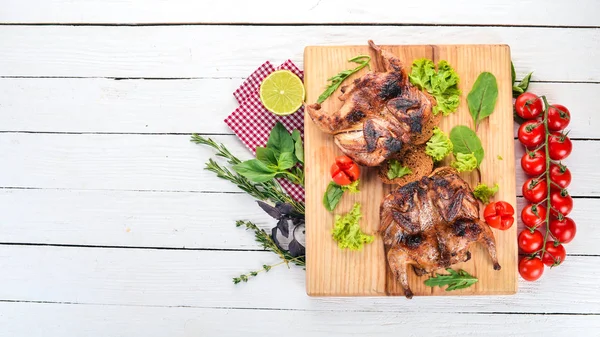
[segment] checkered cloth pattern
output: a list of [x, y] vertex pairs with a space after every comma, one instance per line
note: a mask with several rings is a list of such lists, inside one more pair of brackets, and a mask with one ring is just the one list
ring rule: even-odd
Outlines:
[[[287, 116], [278, 116], [271, 113], [263, 106], [259, 96], [259, 89], [262, 82], [269, 74], [276, 70], [288, 70], [296, 74], [302, 81], [303, 77], [303, 72], [290, 60], [288, 60], [276, 68], [268, 61], [263, 64], [251, 74], [237, 90], [233, 94], [240, 105], [224, 121], [254, 155], [257, 146], [265, 146], [271, 130], [277, 122], [281, 122], [290, 133], [297, 128], [304, 137], [304, 107], [302, 107], [296, 112]], [[278, 179], [278, 181], [285, 191], [297, 201], [305, 201], [304, 187], [290, 183], [287, 179]]]

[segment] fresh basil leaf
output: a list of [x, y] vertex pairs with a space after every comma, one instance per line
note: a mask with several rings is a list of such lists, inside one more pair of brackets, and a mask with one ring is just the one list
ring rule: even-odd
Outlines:
[[289, 152], [284, 152], [279, 155], [279, 157], [277, 161], [277, 167], [281, 170], [286, 170], [292, 167], [296, 164], [296, 161], [293, 153]]
[[521, 81], [518, 86], [519, 88], [523, 89], [523, 92], [527, 91], [530, 81], [533, 72], [531, 72], [525, 76]]
[[301, 135], [299, 131], [295, 129], [292, 133], [291, 135], [293, 140], [294, 140], [294, 145], [295, 149], [294, 154], [299, 162], [303, 164], [304, 162], [304, 149], [302, 140]]
[[247, 161], [237, 164], [232, 167], [236, 172], [250, 180], [259, 183], [268, 181], [274, 178], [276, 174], [276, 171], [268, 167], [263, 163], [257, 159], [252, 159]]
[[266, 146], [274, 151], [277, 157], [282, 153], [287, 152], [294, 153], [294, 142], [291, 136], [285, 127], [278, 121], [271, 131], [269, 138], [267, 142]]
[[484, 150], [482, 146], [481, 142], [479, 138], [475, 132], [469, 128], [463, 125], [457, 125], [451, 130], [450, 135], [450, 139], [453, 145], [453, 153], [455, 154], [459, 153], [468, 154], [473, 153], [473, 154], [477, 160], [477, 167], [479, 167], [484, 157]]
[[325, 208], [329, 211], [333, 211], [339, 202], [343, 194], [342, 187], [333, 182], [330, 182], [323, 197], [323, 204]]
[[398, 178], [400, 178], [404, 176], [412, 173], [412, 171], [407, 167], [401, 165], [399, 161], [392, 159], [389, 163], [387, 175], [388, 179], [392, 180]]
[[256, 159], [257, 159], [267, 166], [276, 167], [278, 166], [277, 156], [276, 158], [275, 153], [272, 149], [271, 149], [263, 147], [257, 147], [256, 150]]
[[493, 113], [498, 94], [498, 88], [496, 78], [491, 72], [482, 72], [478, 77], [475, 82], [472, 89], [467, 96], [467, 101], [470, 113], [473, 119], [476, 130], [481, 121]]
[[516, 79], [516, 73], [513, 62], [511, 60], [511, 80], [512, 78], [511, 85], [513, 85], [515, 83]]

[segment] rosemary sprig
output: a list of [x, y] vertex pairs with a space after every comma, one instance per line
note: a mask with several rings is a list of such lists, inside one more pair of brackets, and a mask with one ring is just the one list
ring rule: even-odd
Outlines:
[[336, 75], [326, 80], [331, 82], [325, 90], [319, 97], [317, 101], [319, 104], [325, 101], [329, 96], [335, 92], [342, 82], [353, 74], [359, 71], [368, 65], [370, 70], [369, 62], [371, 58], [367, 55], [360, 55], [355, 57], [348, 60], [348, 62], [353, 62], [359, 65], [353, 69], [344, 70]]
[[261, 271], [267, 272], [272, 268], [286, 263], [289, 269], [289, 262], [299, 266], [305, 266], [305, 256], [294, 257], [290, 255], [290, 253], [279, 248], [268, 233], [250, 221], [237, 220], [236, 223], [236, 227], [240, 227], [244, 226], [246, 230], [250, 230], [254, 231], [255, 239], [265, 250], [273, 252], [278, 255], [282, 261], [276, 264], [270, 265], [263, 265], [262, 268], [256, 271], [252, 271], [233, 278], [234, 285], [242, 282], [247, 282], [249, 278], [257, 276]]
[[[305, 209], [304, 204], [296, 201], [282, 190], [281, 186], [274, 180], [258, 183], [253, 182], [245, 177], [222, 166], [211, 158], [206, 164], [205, 169], [214, 173], [220, 178], [231, 182], [250, 195], [260, 200], [268, 200], [272, 202], [282, 202], [291, 204], [298, 213], [305, 214]], [[211, 147], [217, 151], [217, 156], [225, 158], [230, 165], [235, 165], [243, 162], [236, 157], [222, 144], [217, 143], [209, 138], [205, 138], [197, 134], [192, 134], [191, 141], [197, 144], [206, 145]]]

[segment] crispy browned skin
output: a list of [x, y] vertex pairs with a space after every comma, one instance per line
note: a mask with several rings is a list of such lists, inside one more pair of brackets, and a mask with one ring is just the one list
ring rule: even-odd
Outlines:
[[318, 103], [307, 106], [308, 113], [319, 128], [325, 132], [334, 134], [335, 142], [342, 151], [360, 165], [377, 166], [402, 148], [403, 144], [423, 144], [430, 138], [433, 127], [427, 128], [433, 120], [431, 109], [435, 101], [429, 96], [410, 84], [405, 68], [401, 61], [388, 52], [381, 49], [369, 40], [370, 46], [375, 50], [383, 72], [370, 72], [341, 89], [343, 94], [338, 98], [344, 102], [340, 109], [332, 113], [324, 112]]
[[387, 196], [382, 203], [380, 211], [381, 226], [379, 231], [383, 237], [389, 265], [395, 276], [402, 286], [408, 299], [413, 295], [407, 280], [407, 265], [412, 265], [418, 276], [442, 268], [446, 268], [456, 263], [470, 260], [469, 246], [474, 242], [480, 242], [485, 245], [494, 264], [495, 271], [501, 269], [497, 258], [494, 236], [488, 225], [479, 219], [479, 206], [468, 184], [460, 178], [453, 168], [443, 167], [433, 171], [430, 175], [401, 187]]

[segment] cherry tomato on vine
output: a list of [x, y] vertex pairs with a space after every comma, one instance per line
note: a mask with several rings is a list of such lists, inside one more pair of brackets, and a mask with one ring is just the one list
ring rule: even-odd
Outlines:
[[522, 278], [528, 281], [535, 281], [541, 277], [543, 273], [544, 269], [544, 265], [540, 259], [536, 257], [532, 258], [528, 257], [525, 257], [520, 260], [518, 268], [520, 274]]
[[550, 106], [548, 110], [548, 127], [550, 131], [560, 131], [564, 129], [569, 125], [570, 119], [570, 112], [565, 106], [557, 104], [553, 104], [555, 105]]
[[521, 161], [521, 165], [523, 170], [527, 175], [534, 176], [538, 176], [542, 174], [546, 169], [546, 157], [544, 149], [540, 149], [535, 151], [528, 151], [522, 156]]
[[521, 214], [521, 218], [526, 227], [533, 228], [538, 228], [542, 224], [543, 224], [546, 218], [547, 212], [545, 207], [541, 205], [529, 204], [523, 208]]
[[573, 202], [572, 197], [568, 194], [567, 190], [564, 189], [560, 191], [555, 190], [550, 192], [550, 202], [552, 207], [551, 214], [558, 217], [557, 211], [563, 216], [568, 215], [571, 211], [573, 207]]
[[532, 119], [538, 117], [543, 111], [543, 107], [542, 100], [538, 96], [530, 92], [526, 92], [517, 97], [515, 104], [515, 110], [518, 116], [524, 119]]
[[564, 260], [566, 255], [566, 251], [563, 245], [557, 242], [551, 241], [547, 241], [545, 247], [546, 252], [542, 255], [542, 262], [547, 266], [556, 266], [561, 264]]
[[553, 183], [551, 187], [553, 189], [563, 189], [567, 188], [570, 184], [571, 180], [571, 174], [569, 169], [565, 165], [552, 163], [550, 166], [550, 179]]
[[359, 179], [360, 169], [358, 165], [352, 161], [352, 159], [346, 156], [339, 156], [335, 158], [335, 163], [331, 167], [330, 171], [333, 181], [340, 186], [347, 185]]
[[501, 230], [505, 230], [511, 227], [514, 222], [514, 210], [513, 206], [508, 203], [504, 201], [499, 201], [495, 202], [492, 202], [487, 205], [484, 210], [484, 218], [487, 224], [491, 227], [496, 228]]
[[569, 156], [572, 150], [572, 143], [568, 136], [559, 132], [551, 132], [548, 142], [549, 150], [549, 155], [552, 160], [560, 160], [564, 159]]
[[542, 122], [538, 120], [529, 120], [520, 125], [518, 132], [518, 138], [521, 143], [526, 147], [531, 149], [537, 147], [543, 143], [545, 139], [545, 131], [544, 126]]
[[525, 198], [529, 201], [533, 203], [539, 203], [547, 197], [547, 184], [544, 179], [530, 178], [523, 184], [522, 193]]
[[530, 254], [535, 252], [542, 248], [543, 244], [543, 240], [544, 238], [541, 232], [537, 230], [532, 231], [528, 229], [523, 229], [518, 237], [518, 245], [524, 253]]
[[567, 217], [563, 217], [562, 220], [555, 218], [551, 219], [549, 226], [549, 230], [554, 238], [564, 244], [571, 242], [575, 236], [576, 232], [576, 224], [571, 218]]

